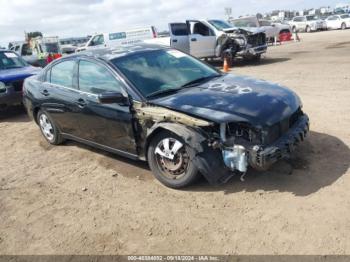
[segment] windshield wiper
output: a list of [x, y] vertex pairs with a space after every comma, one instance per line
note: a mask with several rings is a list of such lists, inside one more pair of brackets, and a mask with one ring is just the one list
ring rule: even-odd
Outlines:
[[146, 96], [147, 98], [151, 98], [161, 95], [169, 94], [170, 93], [174, 93], [182, 89], [183, 88], [170, 88], [172, 89], [159, 90], [152, 93]]
[[218, 75], [213, 75], [205, 77], [202, 77], [189, 82], [182, 86], [183, 88], [186, 87], [190, 87], [196, 85], [205, 81], [208, 81], [214, 78], [220, 77], [223, 75], [221, 74], [216, 74]]

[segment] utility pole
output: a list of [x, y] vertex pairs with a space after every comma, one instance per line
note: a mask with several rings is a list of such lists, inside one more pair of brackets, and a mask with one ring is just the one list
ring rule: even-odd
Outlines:
[[228, 7], [225, 7], [224, 10], [225, 10], [225, 14], [227, 17], [227, 21], [229, 21], [231, 17], [232, 12], [232, 8]]

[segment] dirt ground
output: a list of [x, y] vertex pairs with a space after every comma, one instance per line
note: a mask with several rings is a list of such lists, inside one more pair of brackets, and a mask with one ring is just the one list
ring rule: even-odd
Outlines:
[[49, 146], [42, 137], [37, 126], [19, 109], [2, 113], [0, 123], [0, 254], [259, 254], [350, 254], [350, 82], [350, 30], [301, 34], [302, 41], [269, 48], [267, 55], [260, 64], [237, 62], [231, 73], [247, 75], [280, 83], [296, 91], [302, 97], [305, 112], [309, 114], [312, 123], [310, 136], [297, 152], [294, 159], [276, 164], [270, 171], [262, 173], [249, 170], [244, 183], [237, 176], [224, 186], [212, 187], [204, 180], [185, 190], [172, 190], [163, 186], [155, 180], [146, 164], [129, 160], [71, 142], [59, 147]]

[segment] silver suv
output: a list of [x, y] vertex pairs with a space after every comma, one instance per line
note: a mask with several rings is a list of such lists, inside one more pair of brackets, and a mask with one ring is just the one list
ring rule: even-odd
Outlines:
[[304, 31], [309, 33], [315, 31], [324, 30], [328, 29], [327, 28], [326, 22], [322, 20], [317, 18], [318, 17], [311, 15], [307, 15], [309, 16], [300, 16], [294, 17], [290, 24], [291, 27], [293, 32], [300, 31]]

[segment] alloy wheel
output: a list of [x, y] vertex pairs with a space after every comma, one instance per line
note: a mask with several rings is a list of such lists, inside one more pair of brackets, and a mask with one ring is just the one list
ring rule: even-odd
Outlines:
[[41, 114], [39, 118], [39, 121], [40, 127], [44, 136], [50, 141], [53, 141], [54, 139], [54, 131], [53, 126], [49, 119], [45, 114]]
[[165, 138], [159, 142], [154, 152], [156, 156], [155, 158], [158, 166], [164, 176], [171, 179], [179, 179], [185, 176], [189, 163], [190, 158], [186, 150], [184, 145], [179, 141], [174, 138]]

